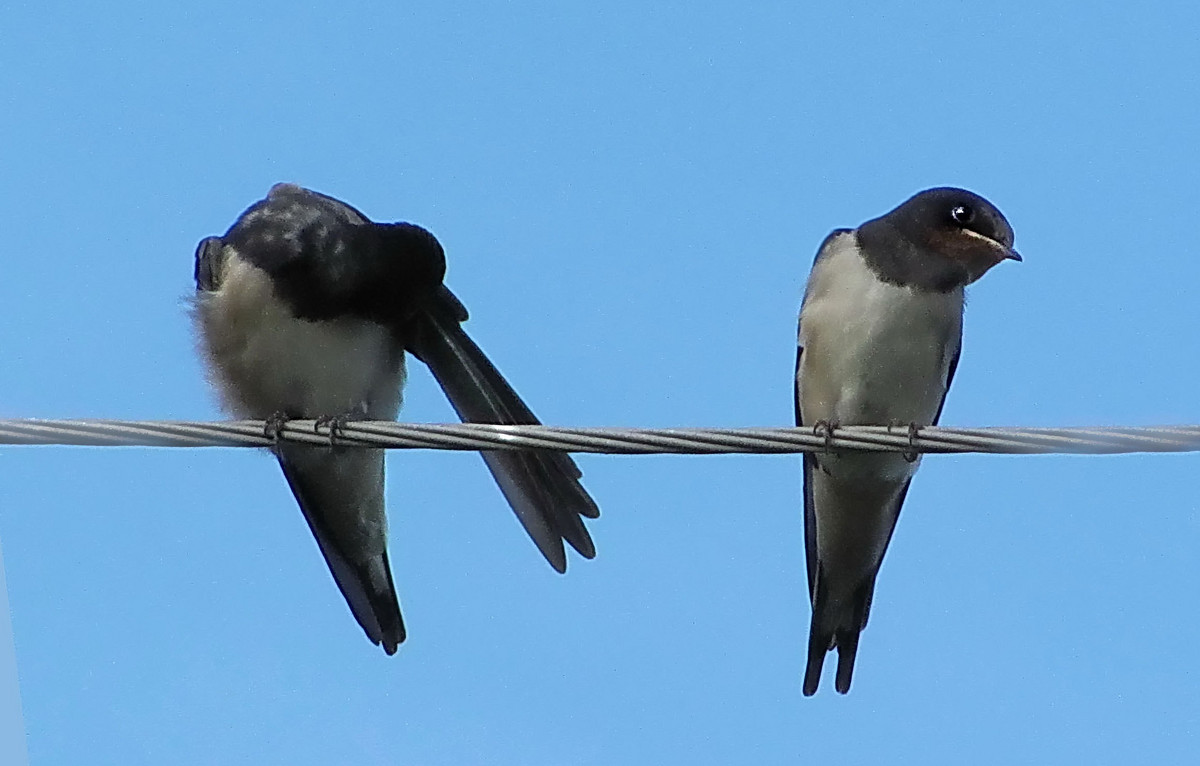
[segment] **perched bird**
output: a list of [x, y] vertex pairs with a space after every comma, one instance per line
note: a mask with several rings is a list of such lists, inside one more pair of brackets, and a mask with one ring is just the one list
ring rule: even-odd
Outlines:
[[[935, 188], [918, 193], [895, 209], [852, 230], [838, 229], [825, 238], [814, 261], [800, 312], [795, 387], [796, 423], [830, 434], [838, 425], [901, 425], [910, 429], [937, 423], [959, 359], [965, 288], [1004, 259], [1022, 260], [1013, 247], [1013, 229], [997, 208], [978, 195], [957, 188]], [[826, 651], [838, 649], [835, 688], [843, 694], [849, 691], [859, 636], [867, 621], [877, 574], [919, 459], [902, 453], [830, 452], [803, 456], [806, 559], [812, 612], [803, 694], [812, 695], [817, 690]]]
[[[360, 212], [336, 199], [289, 184], [276, 184], [264, 199], [249, 207], [223, 236], [202, 239], [195, 255], [196, 296], [192, 311], [201, 350], [226, 409], [237, 417], [265, 419], [274, 433], [288, 419], [313, 418], [336, 425], [348, 418], [394, 420], [401, 406], [407, 350], [429, 367], [463, 422], [536, 425], [537, 418], [460, 326], [468, 312], [442, 282], [445, 271], [444, 249], [429, 231], [409, 223], [373, 223]], [[291, 489], [343, 596], [370, 640], [392, 655], [406, 636], [387, 555], [383, 450], [330, 446], [309, 446], [278, 440], [274, 450]], [[599, 508], [579, 483], [581, 472], [566, 453], [488, 451], [482, 457], [528, 534], [557, 572], [566, 571], [565, 540], [587, 559], [596, 553], [581, 517], [597, 518]]]

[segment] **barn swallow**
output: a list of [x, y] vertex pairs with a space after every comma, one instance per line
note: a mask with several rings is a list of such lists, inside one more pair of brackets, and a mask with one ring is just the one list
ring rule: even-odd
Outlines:
[[[429, 231], [409, 223], [375, 223], [345, 203], [295, 185], [277, 183], [264, 199], [247, 208], [223, 236], [202, 239], [195, 255], [196, 298], [192, 309], [200, 348], [224, 407], [235, 417], [265, 419], [271, 432], [288, 419], [309, 418], [337, 424], [347, 419], [395, 420], [401, 407], [406, 350], [428, 366], [463, 422], [536, 425], [536, 417], [462, 328], [468, 312], [444, 284], [445, 260], [442, 246]], [[384, 450], [342, 446], [308, 446], [278, 439], [273, 451], [340, 590], [369, 639], [392, 655], [406, 636], [387, 555], [384, 492]], [[580, 517], [597, 518], [600, 510], [580, 483], [581, 473], [567, 453], [486, 451], [483, 458], [522, 525], [554, 569], [566, 571], [565, 540], [587, 559], [595, 555], [594, 545]]]
[[[814, 261], [800, 312], [795, 387], [796, 424], [830, 432], [839, 425], [902, 425], [910, 429], [937, 424], [960, 357], [965, 288], [1003, 260], [1020, 260], [1011, 226], [996, 207], [976, 194], [957, 188], [935, 188], [918, 193], [895, 209], [852, 230], [838, 229], [825, 238]], [[812, 614], [803, 692], [807, 697], [817, 690], [826, 651], [838, 649], [835, 688], [843, 694], [849, 690], [860, 633], [866, 624], [878, 572], [919, 459], [915, 454], [846, 451], [805, 454], [803, 462], [806, 559]]]

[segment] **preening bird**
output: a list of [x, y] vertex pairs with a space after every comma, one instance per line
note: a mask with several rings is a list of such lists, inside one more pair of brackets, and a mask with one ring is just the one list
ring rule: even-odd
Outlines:
[[[335, 424], [349, 418], [395, 420], [401, 407], [406, 350], [427, 365], [463, 422], [536, 425], [537, 418], [462, 328], [468, 312], [443, 282], [446, 265], [442, 246], [429, 231], [409, 223], [375, 223], [342, 201], [290, 184], [279, 184], [242, 214], [224, 235], [201, 240], [195, 255], [196, 296], [192, 313], [204, 359], [226, 409], [236, 417], [268, 420], [275, 428], [288, 419], [323, 419]], [[406, 636], [387, 554], [383, 450], [330, 446], [307, 446], [279, 439], [273, 451], [340, 590], [369, 639], [392, 655]], [[580, 483], [581, 472], [565, 452], [487, 451], [481, 455], [524, 528], [555, 570], [566, 571], [564, 540], [588, 559], [596, 550], [581, 517], [597, 518], [599, 508]]]

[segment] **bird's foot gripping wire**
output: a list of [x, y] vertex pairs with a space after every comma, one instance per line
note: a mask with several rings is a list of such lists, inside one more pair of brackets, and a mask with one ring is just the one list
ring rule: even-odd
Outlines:
[[336, 415], [324, 415], [314, 419], [314, 433], [319, 434], [322, 428], [327, 428], [330, 447], [337, 445], [337, 439], [342, 436], [345, 426], [352, 421], [365, 419], [362, 414], [353, 412]]
[[839, 421], [835, 419], [829, 420], [822, 419], [815, 422], [813, 426], [813, 436], [823, 436], [824, 440], [824, 448], [826, 452], [832, 452], [832, 441], [834, 432], [840, 425]]
[[902, 427], [906, 429], [908, 437], [910, 449], [901, 453], [906, 462], [912, 463], [916, 461], [920, 455], [916, 447], [916, 439], [921, 427], [914, 422], [903, 423], [898, 421], [890, 423], [888, 427], [889, 432], [894, 428], [898, 428]]
[[[839, 427], [840, 423], [837, 419], [822, 419], [815, 422], [813, 426], [813, 436], [823, 436], [824, 440], [824, 454], [832, 454], [832, 442], [834, 431]], [[821, 459], [815, 453], [813, 457], [818, 467], [827, 474], [830, 474], [830, 470], [826, 467]]]
[[286, 425], [292, 418], [282, 411], [276, 411], [265, 419], [263, 432], [265, 437], [277, 443], [280, 441], [280, 435]]

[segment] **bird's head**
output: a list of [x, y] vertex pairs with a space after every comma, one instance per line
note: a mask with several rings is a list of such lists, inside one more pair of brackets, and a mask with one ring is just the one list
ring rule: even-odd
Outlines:
[[978, 195], [960, 188], [942, 187], [921, 191], [887, 214], [860, 226], [860, 238], [867, 247], [895, 250], [898, 246], [920, 258], [938, 261], [928, 266], [941, 275], [948, 287], [972, 283], [1003, 260], [1023, 260], [1013, 248], [1014, 236], [1012, 228], [1001, 212], [989, 201]]

